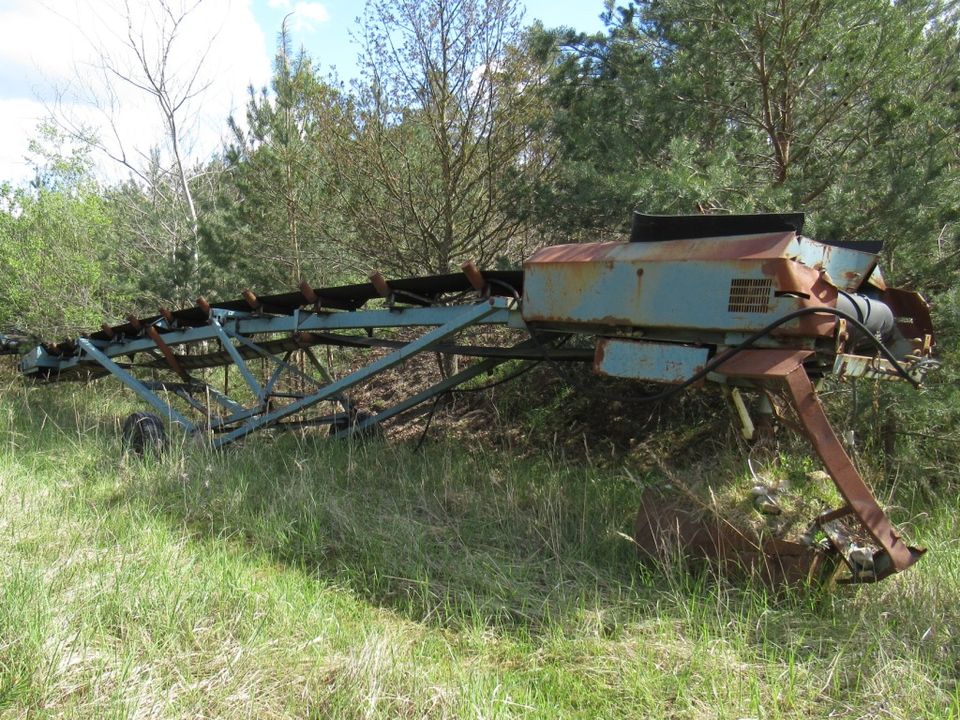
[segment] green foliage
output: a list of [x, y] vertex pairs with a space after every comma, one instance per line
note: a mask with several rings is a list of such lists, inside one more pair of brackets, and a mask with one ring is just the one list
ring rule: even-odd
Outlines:
[[114, 433], [115, 415], [130, 409], [128, 399], [92, 388], [0, 388], [0, 581], [0, 712], [13, 716], [55, 715], [96, 718], [147, 713], [176, 717], [526, 717], [777, 718], [842, 717], [942, 718], [957, 713], [956, 676], [960, 558], [956, 551], [956, 497], [923, 505], [929, 516], [913, 526], [912, 535], [931, 550], [918, 565], [885, 587], [841, 588], [818, 596], [776, 595], [718, 577], [690, 575], [671, 565], [639, 566], [626, 533], [638, 489], [624, 469], [605, 470], [558, 456], [526, 459], [443, 441], [421, 455], [397, 446], [299, 442], [289, 435], [214, 453], [189, 443], [147, 463], [122, 456]]
[[390, 273], [450, 272], [466, 259], [489, 265], [500, 257], [520, 260], [522, 219], [528, 211], [530, 184], [548, 171], [549, 155], [541, 134], [535, 132], [541, 105], [536, 87], [540, 79], [539, 67], [520, 46], [519, 8], [515, 0], [466, 0], [454, 4], [414, 1], [378, 0], [369, 4], [362, 20], [364, 79], [356, 94], [356, 106], [347, 123], [333, 138], [342, 207], [359, 240], [358, 253]]
[[552, 176], [540, 184], [535, 197], [534, 218], [553, 232], [586, 239], [600, 231], [620, 228], [629, 222], [629, 208], [633, 207], [638, 177], [638, 164], [645, 158], [652, 158], [668, 133], [666, 127], [640, 122], [649, 109], [649, 92], [655, 85], [655, 71], [649, 55], [639, 43], [619, 42], [612, 36], [586, 35], [573, 29], [548, 30], [536, 23], [527, 33], [527, 42], [534, 59], [549, 69], [548, 80], [541, 87], [542, 100], [551, 113], [549, 129], [557, 144], [557, 158]]
[[215, 263], [216, 285], [241, 282], [258, 289], [294, 288], [303, 278], [315, 285], [339, 280], [348, 261], [349, 228], [340, 220], [334, 197], [332, 161], [326, 148], [337, 125], [342, 125], [349, 110], [348, 99], [330, 82], [321, 79], [310, 58], [302, 51], [293, 55], [285, 30], [280, 39], [270, 91], [251, 89], [244, 120], [229, 118], [232, 141], [224, 153], [229, 182], [223, 189], [224, 211], [206, 220], [204, 228], [208, 251]]
[[96, 326], [111, 314], [123, 294], [114, 276], [115, 258], [109, 238], [113, 220], [112, 209], [91, 177], [89, 155], [83, 150], [63, 150], [62, 141], [50, 127], [43, 127], [40, 140], [32, 147], [39, 157], [32, 187], [25, 188], [0, 187], [0, 295], [0, 327], [16, 328], [49, 338], [72, 335]]
[[[103, 195], [110, 208], [113, 220], [109, 233], [122, 271], [116, 276], [117, 284], [136, 298], [136, 304], [125, 309], [127, 313], [133, 310], [155, 314], [158, 305], [179, 306], [192, 303], [198, 294], [209, 292], [212, 260], [199, 251], [191, 217], [185, 206], [180, 181], [162, 167], [158, 153], [154, 152], [143, 171], [143, 176], [105, 189]], [[204, 215], [216, 212], [215, 200], [222, 177], [222, 163], [216, 158], [191, 170], [191, 197], [197, 209], [202, 208]]]
[[653, 212], [719, 212], [799, 209], [812, 214], [808, 231], [824, 239], [887, 239], [895, 273], [920, 256], [927, 268], [933, 243], [951, 250], [957, 243], [958, 45], [956, 15], [951, 7], [935, 0], [893, 4], [879, 0], [841, 2], [753, 0], [735, 3], [661, 0], [607, 6], [608, 35], [588, 37], [567, 30], [534, 32], [532, 42], [542, 55], [553, 53], [552, 95], [553, 127], [561, 142], [559, 181], [542, 188], [542, 217], [547, 222], [556, 208], [573, 227], [619, 229], [629, 204]]

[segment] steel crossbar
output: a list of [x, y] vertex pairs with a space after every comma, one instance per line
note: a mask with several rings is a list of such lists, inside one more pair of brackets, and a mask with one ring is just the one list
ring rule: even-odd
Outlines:
[[[24, 374], [57, 379], [59, 374], [85, 370], [91, 377], [104, 371], [118, 379], [163, 416], [190, 433], [212, 432], [217, 435], [211, 444], [219, 448], [266, 427], [277, 426], [325, 401], [338, 403], [343, 411], [290, 424], [334, 423], [334, 434], [342, 436], [365, 430], [488, 371], [509, 359], [509, 347], [504, 356], [487, 358], [376, 415], [355, 418], [347, 391], [468, 328], [480, 324], [518, 325], [514, 300], [494, 295], [472, 305], [400, 308], [327, 313], [303, 313], [297, 310], [288, 315], [275, 316], [212, 308], [207, 325], [179, 328], [161, 317], [136, 337], [114, 336], [107, 339], [79, 338], [73, 353], [53, 355], [40, 346], [22, 360]], [[339, 379], [334, 379], [305, 343], [304, 352], [317, 377], [291, 363], [292, 349], [269, 351], [253, 338], [283, 335], [295, 339], [308, 332], [424, 326], [428, 330], [413, 340], [399, 345], [393, 341], [389, 353]], [[235, 365], [252, 398], [243, 402], [189, 375], [178, 360], [171, 347], [195, 345], [215, 341], [230, 364]], [[183, 379], [177, 382], [139, 379], [134, 372], [151, 367], [154, 374], [165, 366]], [[274, 366], [268, 378], [261, 382], [249, 364], [249, 357], [260, 357]], [[276, 389], [284, 376], [313, 387], [294, 392], [281, 392]], [[194, 421], [176, 409], [165, 396], [177, 397], [203, 419]], [[151, 366], [137, 365], [134, 361], [138, 353], [150, 356]], [[515, 346], [516, 352], [529, 351], [531, 340]], [[215, 412], [210, 406], [211, 401], [221, 408]], [[278, 408], [276, 400], [290, 400]]]
[[239, 439], [262, 427], [268, 426], [310, 407], [322, 401], [336, 396], [377, 374], [395, 366], [428, 349], [435, 344], [495, 313], [506, 302], [500, 299], [492, 299], [465, 309], [461, 308], [458, 315], [445, 324], [439, 326], [401, 348], [380, 358], [361, 369], [327, 385], [317, 392], [290, 403], [282, 408], [251, 419], [246, 423], [214, 441], [214, 446], [219, 447]]
[[142, 382], [103, 353], [89, 340], [81, 338], [78, 342], [79, 346], [94, 360], [101, 365], [144, 400], [156, 409], [161, 415], [178, 424], [188, 432], [194, 432], [198, 427], [176, 410]]

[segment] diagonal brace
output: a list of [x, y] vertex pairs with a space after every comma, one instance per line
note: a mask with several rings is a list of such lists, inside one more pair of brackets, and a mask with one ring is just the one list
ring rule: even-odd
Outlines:
[[502, 298], [494, 298], [489, 301], [471, 306], [448, 323], [437, 327], [399, 349], [382, 357], [370, 364], [328, 385], [319, 391], [271, 412], [255, 417], [243, 425], [217, 439], [214, 443], [214, 447], [221, 447], [284, 418], [297, 413], [320, 402], [334, 397], [377, 374], [395, 366], [428, 349], [433, 345], [497, 312], [505, 302]]
[[491, 370], [507, 360], [499, 358], [488, 358], [424, 390], [377, 414], [339, 431], [333, 437], [339, 438], [360, 432], [369, 427], [376, 425], [408, 410], [454, 387]]
[[228, 353], [240, 372], [242, 376], [257, 398], [262, 402], [264, 401], [264, 393], [262, 388], [253, 375], [244, 359], [239, 352], [224, 329], [216, 319], [210, 321], [210, 323], [221, 343], [224, 348]]
[[196, 432], [197, 426], [167, 403], [140, 381], [101, 352], [89, 339], [82, 338], [78, 340], [78, 344], [86, 354], [95, 360], [164, 416], [180, 425], [188, 432]]
[[[333, 438], [339, 438], [356, 433], [394, 417], [430, 399], [489, 371], [508, 360], [507, 358], [494, 358], [485, 359], [448, 378], [444, 379], [419, 393], [408, 398], [374, 416], [365, 419], [348, 428], [338, 431]], [[512, 349], [518, 350], [533, 346], [541, 345], [540, 341], [528, 340], [515, 345]]]

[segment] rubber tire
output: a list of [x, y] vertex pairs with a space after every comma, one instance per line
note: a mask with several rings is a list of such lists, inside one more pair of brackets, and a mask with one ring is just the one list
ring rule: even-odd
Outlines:
[[154, 414], [142, 412], [135, 412], [127, 417], [122, 426], [122, 441], [125, 452], [131, 452], [141, 457], [149, 454], [159, 454], [163, 449], [166, 443], [166, 433], [162, 419]]

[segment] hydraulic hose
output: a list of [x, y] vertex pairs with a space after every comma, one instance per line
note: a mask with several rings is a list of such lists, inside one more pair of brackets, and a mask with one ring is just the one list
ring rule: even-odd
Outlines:
[[756, 332], [737, 345], [714, 357], [699, 371], [683, 382], [662, 392], [639, 399], [643, 402], [655, 402], [669, 398], [697, 382], [735, 355], [750, 348], [759, 340], [767, 336], [778, 327], [797, 318], [813, 314], [830, 314], [845, 320], [873, 342], [880, 352], [891, 364], [897, 373], [918, 389], [921, 384], [912, 377], [883, 342], [874, 336], [866, 326], [850, 314], [832, 307], [823, 306], [803, 308], [781, 317]]

